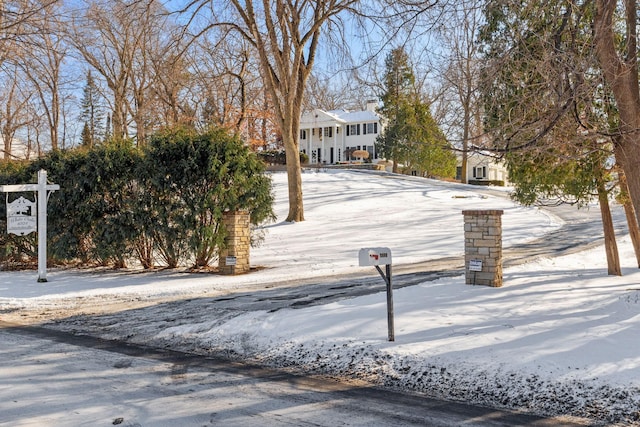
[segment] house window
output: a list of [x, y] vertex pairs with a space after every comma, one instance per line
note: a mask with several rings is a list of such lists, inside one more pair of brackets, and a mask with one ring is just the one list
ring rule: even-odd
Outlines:
[[377, 123], [365, 123], [367, 124], [363, 124], [363, 134], [376, 134], [377, 132]]
[[486, 177], [486, 166], [478, 166], [473, 168], [473, 177], [477, 179], [485, 179]]
[[307, 138], [307, 133], [306, 129], [304, 129], [300, 131], [300, 139], [302, 140], [306, 140]]
[[351, 125], [348, 125], [347, 130], [347, 135], [360, 135], [360, 124], [355, 124]]
[[333, 128], [331, 127], [325, 127], [324, 130], [324, 136], [327, 137], [332, 137], [333, 135], [333, 131], [332, 133]]

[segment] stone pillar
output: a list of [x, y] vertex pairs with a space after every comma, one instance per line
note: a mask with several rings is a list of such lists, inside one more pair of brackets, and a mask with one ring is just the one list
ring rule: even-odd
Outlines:
[[249, 212], [243, 211], [237, 212], [225, 212], [223, 215], [223, 224], [227, 234], [219, 255], [219, 273], [227, 275], [243, 274], [250, 271], [250, 260], [249, 256], [250, 244], [250, 216]]
[[464, 219], [465, 243], [465, 283], [498, 287], [502, 286], [502, 227], [501, 218], [503, 210], [463, 210]]

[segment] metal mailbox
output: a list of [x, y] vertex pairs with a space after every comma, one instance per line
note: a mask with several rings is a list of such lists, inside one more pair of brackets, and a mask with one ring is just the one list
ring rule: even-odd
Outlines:
[[390, 265], [392, 262], [391, 249], [384, 247], [379, 247], [375, 248], [363, 248], [359, 250], [359, 266], [371, 266], [386, 265]]

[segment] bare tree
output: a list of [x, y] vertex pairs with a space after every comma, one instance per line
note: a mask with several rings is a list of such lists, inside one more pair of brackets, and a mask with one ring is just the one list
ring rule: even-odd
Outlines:
[[461, 145], [462, 158], [461, 181], [467, 184], [467, 162], [470, 146], [478, 144], [483, 132], [481, 120], [481, 103], [478, 92], [481, 69], [480, 64], [480, 46], [476, 41], [477, 34], [482, 21], [482, 11], [480, 6], [484, 4], [484, 0], [464, 0], [447, 6], [447, 12], [438, 29], [442, 40], [441, 50], [444, 56], [444, 63], [441, 75], [443, 86], [439, 104], [446, 104], [448, 108], [442, 119], [448, 124], [449, 130], [458, 135]]
[[35, 95], [39, 100], [41, 110], [47, 122], [50, 138], [50, 145], [53, 150], [57, 150], [59, 145], [59, 131], [61, 123], [61, 77], [63, 62], [66, 56], [67, 47], [61, 34], [55, 31], [63, 24], [58, 18], [55, 4], [40, 10], [40, 16], [36, 24], [38, 28], [23, 38], [23, 60], [17, 63], [32, 83], [35, 90]]
[[[234, 132], [239, 133], [247, 119], [248, 111], [260, 95], [256, 90], [261, 84], [258, 64], [255, 57], [245, 41], [236, 34], [232, 33], [223, 33], [214, 38], [212, 34], [200, 39], [197, 44], [197, 56], [199, 60], [194, 62], [193, 68], [196, 85], [201, 95], [199, 102], [199, 109], [204, 123], [225, 127]], [[250, 100], [249, 94], [250, 91], [254, 92]]]
[[153, 55], [151, 59], [153, 66], [155, 78], [151, 88], [153, 101], [158, 104], [153, 110], [157, 116], [156, 121], [158, 126], [174, 126], [179, 124], [193, 126], [195, 121], [194, 111], [188, 104], [184, 97], [194, 79], [190, 69], [195, 62], [194, 55], [190, 55], [180, 38], [171, 35], [169, 39], [173, 41], [164, 45], [161, 55]]
[[113, 11], [106, 4], [94, 3], [88, 4], [83, 16], [75, 17], [74, 21], [69, 29], [71, 42], [80, 53], [85, 61], [103, 77], [112, 95], [110, 102], [112, 112], [111, 116], [112, 136], [125, 139], [128, 135], [127, 99], [129, 82], [131, 78], [134, 50], [130, 48], [134, 45], [134, 38], [128, 25], [123, 26], [119, 25], [127, 18], [122, 5], [119, 1]]
[[89, 3], [82, 16], [76, 16], [71, 27], [71, 41], [87, 63], [101, 75], [112, 94], [111, 105], [112, 109], [111, 122], [113, 136], [117, 138], [128, 138], [130, 123], [135, 125], [138, 143], [144, 143], [150, 122], [151, 88], [155, 82], [154, 66], [163, 54], [164, 39], [163, 32], [166, 27], [167, 15], [156, 0], [134, 1], [117, 0], [119, 1], [96, 0]]
[[[330, 24], [340, 26], [339, 15], [346, 12], [351, 12], [359, 2], [355, 0], [294, 1], [290, 0], [262, 1], [249, 1], [229, 0], [228, 3], [210, 3], [211, 7], [212, 26], [238, 31], [257, 52], [265, 85], [270, 95], [286, 153], [289, 196], [289, 212], [286, 220], [291, 222], [304, 220], [301, 173], [298, 142], [299, 124], [306, 84], [314, 64], [320, 41], [322, 28]], [[201, 11], [208, 2], [195, 0], [190, 4]]]
[[26, 93], [24, 84], [25, 75], [19, 73], [16, 64], [20, 65], [25, 62], [25, 50], [30, 47], [33, 42], [32, 38], [42, 33], [45, 26], [42, 20], [47, 16], [46, 12], [58, 0], [2, 0], [0, 4], [0, 64], [7, 72], [4, 76], [4, 99], [2, 111], [2, 128], [5, 158], [9, 158], [11, 154], [11, 145], [18, 129], [27, 124], [30, 119], [27, 116], [27, 106], [31, 97], [31, 93]]
[[7, 72], [3, 75], [5, 83], [0, 91], [0, 128], [2, 136], [3, 146], [3, 159], [12, 159], [14, 156], [14, 150], [13, 143], [15, 139], [17, 131], [27, 125], [32, 118], [29, 114], [30, 90], [25, 90], [25, 87], [20, 84], [24, 78], [18, 67], [7, 67]]

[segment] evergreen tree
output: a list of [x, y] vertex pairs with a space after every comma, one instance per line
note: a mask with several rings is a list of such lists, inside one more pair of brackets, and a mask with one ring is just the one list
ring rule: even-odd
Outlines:
[[83, 96], [81, 104], [82, 111], [81, 118], [84, 122], [84, 126], [82, 134], [82, 144], [92, 147], [96, 145], [105, 138], [105, 130], [104, 126], [105, 116], [105, 110], [99, 90], [90, 70], [88, 70], [86, 78], [86, 83], [83, 92]]
[[401, 48], [395, 48], [387, 56], [385, 64], [386, 68], [384, 79], [385, 91], [381, 98], [383, 105], [379, 111], [385, 119], [385, 128], [376, 140], [377, 151], [384, 157], [393, 160], [393, 171], [397, 172], [399, 163], [403, 165], [405, 171], [417, 172], [425, 176], [442, 176], [453, 177], [455, 173], [456, 160], [451, 146], [431, 115], [429, 104], [423, 101], [415, 87], [415, 77], [406, 52]]
[[92, 142], [90, 129], [89, 124], [85, 121], [81, 134], [81, 145], [84, 146], [92, 146]]
[[411, 108], [411, 98], [414, 90], [415, 78], [413, 71], [409, 63], [409, 57], [403, 48], [395, 48], [388, 55], [385, 62], [385, 73], [383, 82], [385, 90], [381, 98], [383, 104], [379, 111], [385, 119], [385, 128], [376, 141], [376, 149], [383, 157], [393, 160], [393, 171], [397, 172], [398, 162], [404, 162], [408, 133], [406, 128]]
[[616, 127], [617, 113], [609, 107], [607, 89], [602, 83], [602, 77], [594, 67], [593, 34], [588, 17], [593, 14], [593, 4], [586, 4], [580, 9], [569, 3], [512, 2], [490, 1], [486, 9], [486, 24], [480, 34], [480, 40], [485, 43], [485, 77], [483, 86], [486, 129], [494, 136], [493, 149], [505, 154], [510, 180], [516, 187], [512, 197], [526, 205], [554, 199], [558, 203], [567, 202], [584, 206], [594, 200], [599, 200], [602, 217], [609, 274], [617, 275], [621, 274], [608, 198], [615, 175], [611, 174], [613, 141], [606, 137]]

